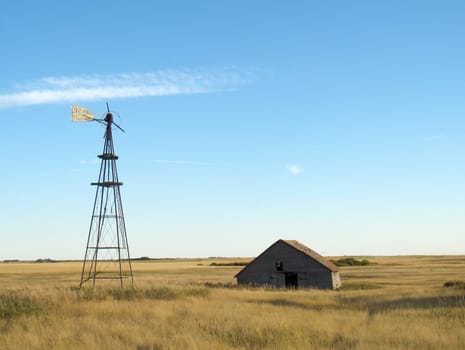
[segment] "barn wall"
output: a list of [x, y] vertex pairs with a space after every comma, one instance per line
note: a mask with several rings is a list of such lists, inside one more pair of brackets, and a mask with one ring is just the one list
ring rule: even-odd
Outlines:
[[339, 272], [332, 272], [333, 289], [336, 289], [342, 286]]
[[315, 287], [325, 289], [334, 289], [333, 284], [332, 275], [331, 271], [325, 268], [320, 269], [313, 269], [303, 273], [299, 273], [299, 287]]
[[[277, 242], [255, 260], [244, 270], [236, 277], [239, 284], [270, 285], [281, 287], [285, 287], [285, 272], [296, 272], [298, 275], [298, 287], [313, 287], [327, 289], [337, 288], [333, 280], [334, 275], [331, 271], [313, 259], [296, 249], [283, 242]], [[276, 271], [276, 262], [283, 261], [283, 272]]]

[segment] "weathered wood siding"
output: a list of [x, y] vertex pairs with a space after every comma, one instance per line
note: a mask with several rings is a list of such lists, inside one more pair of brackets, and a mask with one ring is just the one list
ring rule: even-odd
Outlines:
[[342, 286], [339, 272], [332, 272], [332, 277], [333, 289], [336, 289]]
[[[334, 289], [340, 286], [339, 272], [333, 272], [315, 260], [285, 243], [279, 241], [269, 248], [237, 275], [237, 284], [268, 285], [278, 287], [285, 287], [285, 277], [286, 273], [297, 273], [297, 287], [311, 287], [325, 289]], [[276, 262], [282, 262], [283, 266], [282, 271], [277, 271]]]

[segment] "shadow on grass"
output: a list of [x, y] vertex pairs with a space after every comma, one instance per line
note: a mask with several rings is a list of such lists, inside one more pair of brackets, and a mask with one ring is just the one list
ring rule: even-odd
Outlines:
[[244, 287], [242, 287], [236, 284], [234, 284], [230, 282], [205, 282], [201, 284], [202, 286], [209, 288], [216, 288], [235, 289], [244, 289]]
[[345, 283], [340, 287], [336, 290], [339, 291], [359, 290], [368, 290], [384, 288], [381, 285], [372, 283], [368, 283], [364, 282], [366, 283]]
[[280, 307], [285, 307], [298, 308], [308, 310], [313, 310], [320, 311], [326, 308], [326, 306], [322, 305], [308, 305], [304, 303], [294, 301], [285, 299], [281, 299], [277, 298], [278, 299], [260, 300], [247, 301], [250, 303], [257, 304], [270, 305]]
[[374, 314], [392, 310], [413, 309], [420, 309], [443, 308], [465, 308], [465, 296], [461, 295], [460, 296], [443, 296], [433, 297], [413, 298], [407, 297], [394, 300], [375, 303], [369, 306], [368, 310], [369, 314]]
[[362, 311], [366, 310], [370, 316], [377, 314], [398, 310], [415, 309], [451, 308], [465, 308], [465, 295], [454, 295], [452, 296], [418, 297], [420, 298], [406, 297], [390, 300], [382, 301], [378, 301], [373, 297], [353, 297], [349, 298], [343, 297], [339, 298], [339, 305], [345, 308]]

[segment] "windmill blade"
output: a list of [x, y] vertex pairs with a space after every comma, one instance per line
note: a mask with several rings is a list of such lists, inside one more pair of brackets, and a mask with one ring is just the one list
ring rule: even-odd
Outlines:
[[113, 122], [112, 124], [114, 125], [124, 133], [125, 133], [125, 129], [124, 131], [117, 123]]
[[72, 112], [71, 116], [71, 120], [74, 122], [84, 122], [97, 120], [95, 116], [92, 112], [85, 108], [74, 105], [71, 105], [71, 112]]

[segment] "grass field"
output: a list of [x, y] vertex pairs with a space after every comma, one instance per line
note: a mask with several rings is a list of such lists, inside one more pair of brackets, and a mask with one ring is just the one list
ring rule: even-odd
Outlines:
[[445, 289], [444, 283], [450, 281], [465, 281], [465, 256], [400, 256], [396, 257], [356, 257], [369, 260], [372, 265], [341, 268], [343, 287], [337, 291], [305, 290], [281, 290], [261, 288], [240, 288], [235, 285], [233, 277], [242, 267], [232, 266], [209, 266], [213, 262], [247, 261], [247, 259], [204, 259], [141, 261], [134, 262], [135, 289], [121, 289], [114, 285], [103, 285], [93, 290], [88, 288], [78, 289], [81, 265], [77, 262], [31, 263], [0, 263], [0, 349], [269, 349], [465, 349], [465, 288], [460, 284]]

